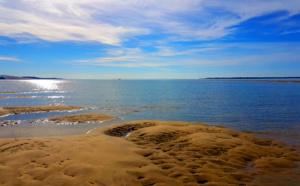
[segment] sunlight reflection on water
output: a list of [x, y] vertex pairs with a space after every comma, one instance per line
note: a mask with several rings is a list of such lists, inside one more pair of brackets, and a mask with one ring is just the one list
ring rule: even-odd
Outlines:
[[60, 84], [64, 81], [58, 80], [24, 80], [24, 82], [29, 83], [36, 87], [36, 89], [41, 90], [49, 90], [47, 91], [54, 90], [59, 90], [59, 84]]

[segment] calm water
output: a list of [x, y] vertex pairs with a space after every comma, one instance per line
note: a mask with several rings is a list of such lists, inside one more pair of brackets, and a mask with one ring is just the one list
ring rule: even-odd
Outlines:
[[[49, 135], [63, 135], [83, 133], [93, 128], [104, 125], [109, 125], [126, 121], [139, 120], [164, 120], [198, 122], [203, 122], [210, 125], [221, 125], [244, 131], [272, 132], [278, 138], [292, 138], [292, 140], [299, 140], [300, 128], [300, 83], [279, 83], [244, 81], [216, 80], [79, 80], [6, 80], [0, 82], [0, 92], [22, 92], [18, 94], [1, 94], [0, 96], [12, 97], [8, 99], [0, 99], [0, 107], [11, 106], [65, 105], [82, 106], [90, 107], [94, 109], [78, 112], [98, 112], [118, 116], [120, 119], [116, 121], [102, 124], [97, 123], [84, 125], [60, 126], [52, 126], [46, 123], [42, 124], [33, 124], [27, 123], [30, 121], [68, 113], [53, 113], [14, 115], [4, 118], [0, 118], [0, 120], [22, 120], [21, 124], [14, 126], [0, 127], [0, 137], [11, 137], [30, 136]], [[12, 96], [35, 96], [31, 98], [13, 98]], [[36, 130], [38, 134], [34, 133]]]

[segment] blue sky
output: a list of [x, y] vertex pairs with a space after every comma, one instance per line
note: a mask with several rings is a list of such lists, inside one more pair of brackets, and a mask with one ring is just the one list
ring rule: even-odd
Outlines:
[[58, 77], [74, 79], [113, 79], [117, 78], [132, 79], [192, 79], [206, 77], [263, 76], [300, 76], [300, 0], [292, 0], [190, 0], [97, 0], [0, 0], [0, 74], [24, 76], [28, 75], [46, 77]]

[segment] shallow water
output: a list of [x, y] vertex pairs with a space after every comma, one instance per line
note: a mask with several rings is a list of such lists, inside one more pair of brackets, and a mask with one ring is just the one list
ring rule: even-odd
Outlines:
[[[287, 137], [283, 140], [295, 143], [299, 143], [300, 125], [300, 83], [281, 83], [229, 80], [5, 80], [0, 82], [0, 92], [19, 92], [15, 94], [0, 94], [0, 96], [8, 97], [8, 99], [0, 99], [0, 107], [11, 106], [65, 105], [80, 106], [91, 107], [93, 109], [79, 112], [97, 112], [117, 116], [121, 119], [117, 121], [108, 123], [101, 123], [87, 124], [84, 128], [82, 125], [66, 126], [58, 126], [54, 124], [48, 124], [46, 125], [55, 131], [50, 135], [56, 135], [55, 130], [63, 130], [65, 135], [83, 133], [93, 128], [100, 126], [113, 124], [119, 122], [137, 120], [161, 120], [199, 122], [203, 122], [210, 125], [221, 125], [240, 130], [247, 131], [266, 132], [278, 134], [283, 134]], [[29, 123], [30, 121], [68, 113], [67, 112], [47, 113], [16, 115], [12, 115], [5, 118], [0, 118], [0, 120], [23, 120], [18, 126], [0, 127], [0, 137], [14, 137], [27, 136], [30, 132], [29, 128], [33, 131], [37, 128], [44, 131], [41, 135], [47, 135], [47, 130], [43, 130], [45, 126], [34, 125]], [[33, 96], [25, 98], [16, 98], [16, 96]], [[18, 133], [22, 129], [28, 132]]]

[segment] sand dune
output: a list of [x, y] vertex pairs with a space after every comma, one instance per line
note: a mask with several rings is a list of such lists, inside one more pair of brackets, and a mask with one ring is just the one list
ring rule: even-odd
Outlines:
[[[139, 185], [259, 185], [296, 185], [300, 184], [299, 157], [299, 152], [294, 149], [288, 148], [280, 143], [257, 138], [245, 133], [221, 127], [209, 127], [205, 125], [180, 122], [136, 121], [94, 130], [88, 134], [68, 137], [17, 139], [0, 139], [0, 184], [7, 185]], [[129, 137], [122, 137], [129, 133]]]

